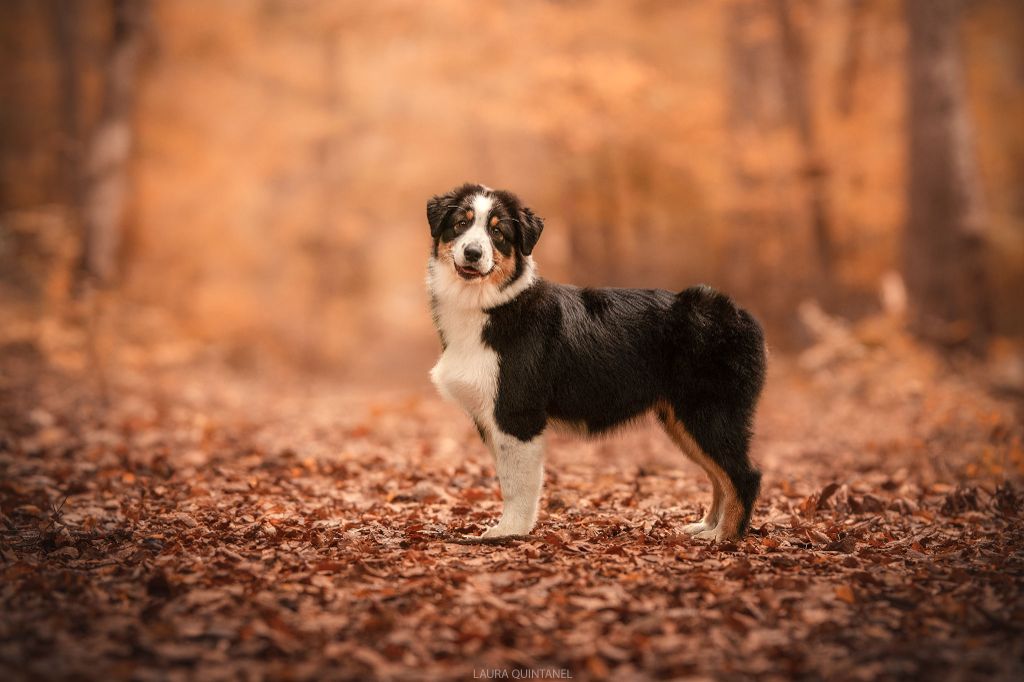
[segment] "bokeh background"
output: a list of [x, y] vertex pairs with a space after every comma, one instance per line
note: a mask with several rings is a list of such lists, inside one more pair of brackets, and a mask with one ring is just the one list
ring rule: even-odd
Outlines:
[[[1024, 0], [0, 0], [0, 679], [263, 680], [471, 679], [543, 668], [579, 679], [1024, 680]], [[705, 281], [729, 293], [763, 320], [770, 345], [768, 381], [758, 411], [751, 457], [765, 475], [748, 536], [736, 542], [698, 541], [680, 533], [712, 500], [711, 484], [650, 420], [602, 439], [549, 434], [540, 522], [531, 537], [499, 546], [463, 545], [495, 522], [502, 502], [490, 455], [469, 418], [437, 395], [426, 376], [439, 351], [426, 297], [427, 198], [468, 180], [513, 190], [547, 222], [535, 254], [543, 276], [579, 284], [681, 288]]]
[[477, 2], [260, 0], [6, 0], [0, 7], [0, 310], [7, 336], [30, 341], [52, 358], [87, 364], [107, 355], [128, 363], [171, 363], [213, 357], [245, 371], [291, 366], [360, 381], [422, 382], [436, 347], [423, 283], [429, 239], [423, 211], [427, 198], [465, 180], [511, 189], [547, 220], [537, 257], [544, 276], [575, 283], [682, 288], [703, 281], [724, 289], [762, 317], [776, 351], [799, 349], [808, 339], [800, 304], [854, 321], [887, 310], [931, 342], [983, 352], [1020, 338], [1024, 323], [1024, 4], [1013, 0], [724, 0], [719, 2], [590, 0]]

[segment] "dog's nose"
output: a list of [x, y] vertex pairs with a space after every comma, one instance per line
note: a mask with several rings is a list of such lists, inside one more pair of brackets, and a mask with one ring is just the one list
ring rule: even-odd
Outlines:
[[480, 246], [475, 244], [471, 244], [466, 246], [463, 251], [466, 261], [473, 263], [479, 261], [483, 254], [483, 252]]

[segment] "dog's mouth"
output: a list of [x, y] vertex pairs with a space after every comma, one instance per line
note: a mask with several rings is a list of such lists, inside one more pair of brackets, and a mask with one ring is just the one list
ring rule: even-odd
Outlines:
[[483, 273], [474, 268], [465, 267], [455, 264], [455, 269], [460, 277], [466, 280], [471, 280], [484, 277], [487, 273]]

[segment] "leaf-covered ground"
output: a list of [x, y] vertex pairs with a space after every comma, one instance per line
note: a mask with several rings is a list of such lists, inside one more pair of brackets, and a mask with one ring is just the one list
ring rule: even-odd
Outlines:
[[31, 344], [8, 344], [0, 355], [0, 671], [2, 679], [410, 679], [536, 676], [623, 680], [688, 676], [728, 679], [1021, 679], [1024, 674], [1024, 532], [1020, 405], [992, 395], [972, 365], [961, 367], [908, 345], [775, 358], [759, 421], [755, 455], [766, 475], [750, 536], [724, 545], [691, 539], [676, 530], [699, 516], [711, 495], [706, 480], [651, 423], [605, 440], [585, 442], [557, 435], [549, 437], [547, 481], [540, 523], [531, 538], [500, 545], [459, 545], [458, 538], [479, 534], [496, 516], [500, 500], [490, 460], [468, 420], [426, 388], [387, 392], [322, 381], [244, 379], [209, 367], [111, 371], [103, 400], [94, 375], [48, 366]]

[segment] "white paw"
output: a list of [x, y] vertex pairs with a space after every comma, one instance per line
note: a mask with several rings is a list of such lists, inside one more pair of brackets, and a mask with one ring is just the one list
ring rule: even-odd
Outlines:
[[693, 536], [698, 539], [712, 540], [719, 541], [721, 538], [720, 534], [717, 529], [709, 529], [698, 533]]
[[529, 534], [532, 529], [529, 525], [505, 522], [507, 521], [503, 520], [494, 526], [486, 530], [480, 537], [483, 538], [496, 538]]
[[705, 531], [710, 530], [709, 526], [703, 521], [700, 522], [688, 524], [682, 527], [682, 532], [689, 535], [696, 535]]

